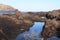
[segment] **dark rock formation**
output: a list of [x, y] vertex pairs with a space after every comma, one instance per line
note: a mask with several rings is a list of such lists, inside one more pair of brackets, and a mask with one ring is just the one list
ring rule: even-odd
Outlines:
[[[29, 29], [34, 24], [34, 22], [45, 22], [45, 24], [41, 33], [43, 38], [44, 38], [44, 40], [50, 37], [52, 37], [52, 36], [57, 36], [57, 37], [60, 37], [60, 10], [53, 10], [53, 11], [49, 11], [49, 12], [37, 12], [37, 13], [33, 13], [33, 12], [27, 12], [26, 14], [23, 14], [20, 11], [14, 9], [14, 8], [8, 6], [5, 6], [5, 5], [0, 5], [0, 8], [4, 10], [0, 10], [0, 11], [15, 11], [15, 14], [10, 14], [8, 13], [8, 14], [0, 14], [0, 40], [13, 40], [18, 34], [24, 32], [24, 31], [28, 31]], [[6, 8], [5, 7], [6, 7]], [[5, 9], [4, 8], [5, 8]], [[43, 18], [44, 17], [44, 18]]]
[[16, 37], [19, 33], [21, 33], [25, 31], [28, 31], [30, 27], [32, 27], [35, 21], [37, 22], [46, 20], [44, 19], [42, 19], [41, 16], [39, 16], [35, 14], [32, 13], [32, 14], [29, 13], [23, 14], [17, 10], [16, 13], [17, 14], [1, 14], [0, 17], [0, 30], [2, 30], [1, 34], [3, 34], [0, 36], [5, 35], [2, 37], [9, 40], [10, 39], [11, 40]]
[[46, 14], [46, 19], [45, 23], [46, 23], [43, 28], [42, 33], [41, 33], [43, 38], [45, 39], [43, 40], [48, 40], [46, 39], [54, 36], [59, 37], [60, 37], [60, 10], [55, 10], [53, 11], [47, 13], [49, 14]]
[[[11, 7], [7, 5], [2, 5], [1, 3], [0, 8], [1, 8], [0, 12], [2, 12], [2, 14], [0, 14], [0, 40], [12, 40], [19, 34], [25, 31], [28, 31], [29, 29], [33, 24], [33, 22], [29, 20], [23, 18], [22, 13], [17, 10], [16, 10]], [[9, 12], [9, 11], [12, 12], [13, 11], [14, 9], [15, 14], [8, 14], [10, 13], [6, 14], [3, 14], [3, 12], [6, 12], [4, 11]], [[3, 9], [3, 10], [2, 11], [2, 9]]]
[[[32, 21], [21, 18], [22, 19], [18, 18], [18, 16], [16, 15], [8, 15], [4, 14], [6, 15], [0, 15], [0, 30], [2, 30], [2, 32], [0, 31], [2, 35], [1, 36], [3, 35], [7, 38], [5, 39], [12, 40], [12, 38], [15, 38], [17, 34], [18, 35], [20, 33], [25, 32], [23, 31], [28, 31], [29, 29], [33, 24], [33, 22]], [[18, 13], [17, 12], [17, 14], [18, 14]], [[14, 17], [13, 18], [13, 16], [14, 16]], [[21, 16], [19, 16], [19, 17], [20, 17]]]

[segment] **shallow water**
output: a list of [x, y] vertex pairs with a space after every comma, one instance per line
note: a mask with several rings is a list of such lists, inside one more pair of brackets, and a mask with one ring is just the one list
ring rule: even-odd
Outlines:
[[[16, 40], [42, 40], [42, 38], [40, 38], [40, 34], [45, 23], [43, 22], [34, 22], [34, 24], [30, 29], [30, 30], [18, 35], [16, 38]], [[60, 38], [54, 37], [50, 37], [52, 38], [48, 38], [48, 40], [60, 40]]]

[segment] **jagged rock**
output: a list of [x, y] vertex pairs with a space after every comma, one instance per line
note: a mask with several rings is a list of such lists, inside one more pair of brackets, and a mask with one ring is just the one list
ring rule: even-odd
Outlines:
[[[29, 29], [33, 25], [33, 22], [29, 20], [23, 19], [22, 13], [17, 10], [16, 10], [9, 6], [3, 5], [2, 4], [0, 6], [1, 9], [3, 9], [1, 11], [4, 11], [2, 13], [6, 11], [6, 12], [9, 12], [10, 11], [10, 12], [14, 10], [15, 10], [14, 12], [15, 12], [15, 14], [9, 14], [9, 13], [8, 14], [0, 14], [0, 40], [13, 40], [17, 35], [25, 31], [28, 31]], [[9, 7], [9, 9], [7, 9]], [[10, 9], [12, 9], [11, 11]], [[4, 10], [5, 9], [5, 10]], [[7, 10], [7, 11], [6, 11]]]
[[[16, 11], [16, 14], [2, 14], [2, 15], [0, 15], [0, 23], [2, 23], [0, 24], [0, 30], [2, 30], [3, 33], [0, 33], [4, 35], [3, 38], [9, 39], [8, 40], [10, 39], [11, 40], [14, 38], [20, 33], [24, 32], [24, 31], [28, 31], [30, 27], [32, 27], [35, 21], [40, 21], [45, 19], [42, 19], [37, 15], [36, 14], [23, 14], [20, 12], [19, 11]], [[4, 34], [5, 34], [5, 35]], [[2, 35], [1, 35], [2, 36]]]
[[[29, 29], [33, 24], [33, 22], [28, 20], [23, 19], [25, 20], [19, 20], [16, 18], [11, 17], [6, 15], [0, 15], [0, 30], [2, 30], [2, 32], [7, 36], [5, 37], [9, 37], [7, 38], [11, 40], [11, 38], [15, 38], [17, 34], [18, 35], [20, 33], [25, 32], [23, 31], [28, 31]], [[22, 29], [24, 30], [21, 30]]]
[[[4, 11], [2, 12], [7, 11], [5, 12], [9, 11], [11, 11], [10, 12], [14, 10], [15, 14], [8, 14], [10, 13], [6, 14], [1, 14], [0, 17], [0, 38], [1, 36], [0, 40], [13, 40], [13, 38], [15, 38], [18, 34], [23, 32], [29, 30], [30, 26], [31, 28], [34, 23], [35, 22], [45, 22], [45, 24], [41, 33], [43, 38], [45, 39], [50, 37], [55, 36], [60, 37], [60, 24], [59, 26], [60, 22], [60, 10], [55, 10], [47, 12], [38, 12], [34, 14], [35, 13], [29, 12], [25, 14], [23, 14], [19, 11], [9, 6], [3, 5], [1, 4], [0, 6], [1, 10], [0, 11]], [[12, 10], [10, 10], [10, 9], [11, 9]], [[45, 18], [42, 18], [43, 17]]]
[[48, 40], [46, 39], [54, 36], [59, 37], [60, 37], [60, 19], [59, 14], [60, 16], [60, 10], [56, 10], [48, 12], [48, 14], [46, 14], [46, 19], [45, 24], [43, 28], [42, 33], [41, 33], [43, 38], [45, 39], [43, 40]]

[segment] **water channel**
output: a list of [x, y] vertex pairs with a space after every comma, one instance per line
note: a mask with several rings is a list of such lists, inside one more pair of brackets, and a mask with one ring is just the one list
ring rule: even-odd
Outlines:
[[[30, 30], [20, 34], [16, 37], [16, 40], [41, 40], [43, 39], [39, 37], [42, 35], [40, 35], [42, 30], [45, 23], [43, 22], [34, 22], [34, 24], [30, 29]], [[49, 40], [60, 40], [60, 38], [52, 37], [50, 38], [47, 39]]]

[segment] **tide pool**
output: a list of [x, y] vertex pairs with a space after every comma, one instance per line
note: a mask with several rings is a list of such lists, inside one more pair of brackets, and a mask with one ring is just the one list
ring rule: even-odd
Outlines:
[[[32, 37], [39, 38], [40, 38], [40, 34], [45, 23], [43, 22], [34, 22], [34, 24], [30, 29], [30, 30], [18, 35], [16, 38], [16, 40], [25, 40], [27, 36], [30, 37], [31, 35], [31, 37], [29, 40], [31, 39], [32, 40], [31, 38], [34, 38]], [[25, 36], [26, 36], [26, 37], [25, 38]]]
[[[43, 40], [40, 36], [40, 34], [42, 30], [45, 23], [43, 22], [34, 22], [34, 24], [30, 29], [29, 31], [26, 31], [18, 35], [15, 40]], [[60, 38], [54, 37], [50, 37], [52, 38], [48, 38], [47, 40], [60, 40]]]

